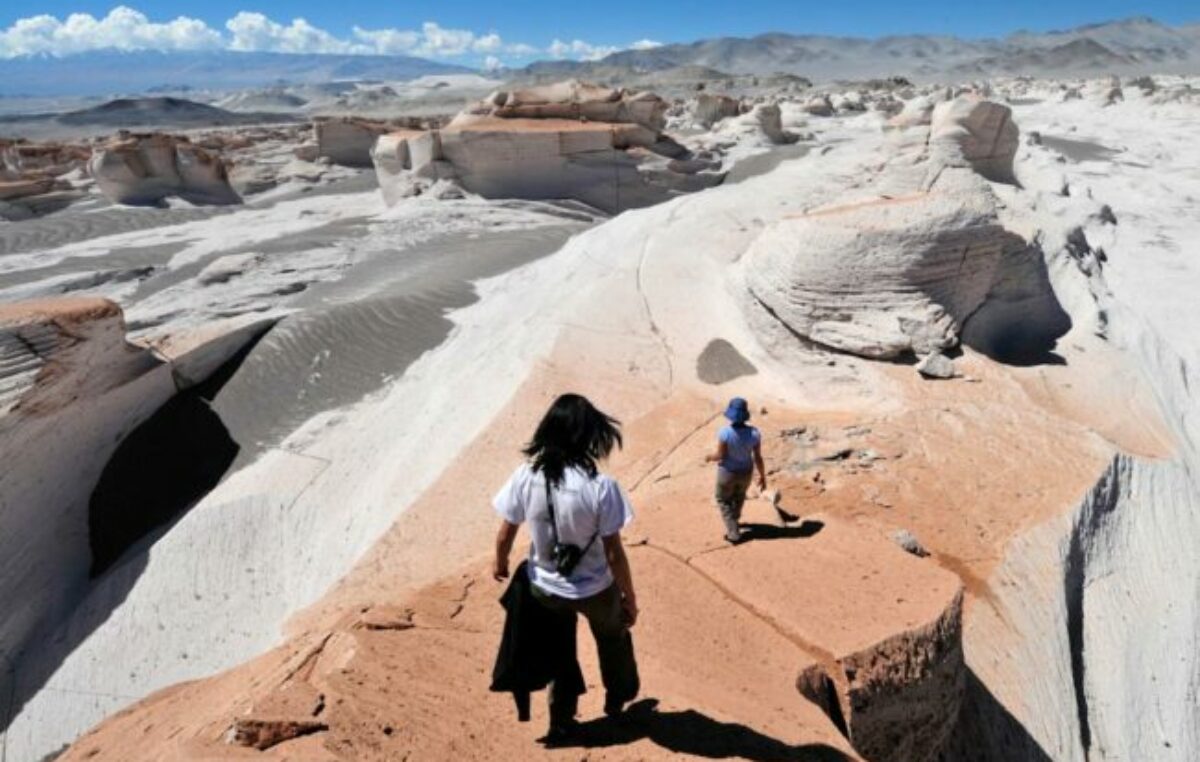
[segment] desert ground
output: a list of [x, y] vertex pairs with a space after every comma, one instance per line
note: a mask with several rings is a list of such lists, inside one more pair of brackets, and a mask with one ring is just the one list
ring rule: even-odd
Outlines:
[[[3, 760], [367, 759], [656, 759], [668, 757], [829, 760], [1193, 760], [1200, 756], [1200, 402], [1198, 77], [1173, 73], [1132, 76], [988, 76], [949, 84], [896, 77], [814, 82], [795, 76], [725, 76], [695, 67], [626, 83], [452, 75], [357, 87], [301, 87], [14, 105], [0, 119], [0, 394], [0, 713]], [[503, 615], [488, 564], [495, 521], [489, 505], [549, 402], [565, 390], [584, 394], [622, 421], [627, 445], [604, 466], [628, 491], [637, 517], [625, 535], [643, 612], [634, 632], [644, 691], [625, 717], [605, 720], [594, 647], [580, 637], [587, 687], [578, 737], [564, 749], [541, 749], [545, 707], [519, 725], [508, 696], [487, 692]], [[770, 487], [748, 503], [742, 544], [725, 544], [706, 463], [727, 399], [746, 396], [763, 435]]]

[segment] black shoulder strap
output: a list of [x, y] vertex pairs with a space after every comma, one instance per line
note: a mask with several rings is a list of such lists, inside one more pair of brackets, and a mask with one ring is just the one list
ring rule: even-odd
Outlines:
[[547, 510], [549, 514], [553, 537], [553, 542], [556, 546], [559, 542], [551, 485], [549, 477], [543, 472], [543, 477], [545, 485]]
[[[547, 509], [549, 514], [553, 537], [553, 544], [559, 545], [559, 539], [551, 485], [550, 480], [543, 471], [543, 476], [545, 484]], [[597, 538], [599, 534], [599, 526], [597, 526], [597, 530], [582, 549], [582, 552], [586, 554]], [[599, 513], [597, 510], [597, 524], [599, 524]]]

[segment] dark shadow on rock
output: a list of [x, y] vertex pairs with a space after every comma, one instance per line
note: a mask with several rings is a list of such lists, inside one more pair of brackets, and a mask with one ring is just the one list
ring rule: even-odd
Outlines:
[[708, 384], [719, 385], [741, 377], [756, 374], [758, 369], [751, 363], [727, 340], [718, 338], [710, 341], [697, 359], [697, 375], [700, 380]]
[[1072, 328], [1072, 321], [1061, 305], [1051, 286], [1043, 252], [1037, 246], [1028, 246], [1005, 254], [996, 280], [983, 304], [965, 320], [961, 334], [961, 343], [1000, 363], [1022, 367], [1045, 365], [1066, 365], [1065, 359], [1054, 351], [1058, 340]]
[[780, 526], [756, 523], [743, 524], [742, 542], [785, 539], [807, 538], [814, 536], [824, 528], [824, 523], [817, 520], [805, 520], [798, 525], [794, 526]]
[[1020, 722], [991, 693], [983, 682], [968, 667], [966, 677], [966, 686], [959, 721], [938, 758], [938, 762], [1010, 762], [1014, 760], [1025, 762], [1052, 762], [1052, 758], [1029, 733]]
[[851, 758], [838, 750], [823, 744], [790, 745], [740, 724], [719, 722], [697, 711], [659, 712], [657, 699], [644, 699], [630, 706], [625, 715], [615, 718], [604, 718], [582, 723], [566, 742], [555, 744], [555, 748], [602, 748], [626, 745], [646, 739], [671, 752], [709, 759], [744, 759], [756, 762], [774, 762], [784, 760], [796, 760], [804, 762], [848, 762]]
[[217, 485], [235, 459], [240, 449], [218, 414], [211, 409], [210, 402], [234, 374], [256, 344], [254, 340], [203, 382], [178, 393], [124, 439], [102, 472], [89, 502], [89, 539], [92, 552], [91, 574], [93, 579], [113, 565], [130, 547], [159, 527], [172, 524]]

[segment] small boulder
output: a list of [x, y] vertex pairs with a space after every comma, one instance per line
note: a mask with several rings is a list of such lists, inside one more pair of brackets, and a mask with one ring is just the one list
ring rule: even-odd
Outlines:
[[941, 353], [932, 353], [922, 358], [916, 365], [916, 369], [922, 377], [935, 379], [950, 379], [954, 377], [956, 372], [954, 362]]
[[921, 558], [928, 557], [930, 553], [908, 529], [897, 529], [891, 535], [891, 540], [908, 553]]

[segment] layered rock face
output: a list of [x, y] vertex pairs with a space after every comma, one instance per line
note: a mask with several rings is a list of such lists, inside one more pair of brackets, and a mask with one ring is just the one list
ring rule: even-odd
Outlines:
[[657, 130], [663, 119], [665, 104], [654, 96], [637, 95], [573, 83], [497, 95], [460, 115], [441, 130], [395, 132], [380, 138], [372, 153], [384, 198], [389, 204], [427, 191], [436, 181], [448, 181], [487, 198], [575, 199], [610, 213], [655, 204], [675, 194], [692, 192], [719, 184], [725, 177], [705, 163], [690, 161], [689, 151]]
[[692, 107], [693, 120], [706, 127], [710, 127], [723, 119], [736, 116], [741, 113], [740, 103], [735, 99], [727, 96], [705, 93], [701, 93], [697, 98]]
[[1011, 179], [1017, 132], [1006, 107], [976, 99], [960, 98], [937, 107], [917, 154], [898, 156], [871, 188], [879, 195], [868, 200], [828, 207], [780, 221], [765, 231], [747, 252], [747, 285], [755, 301], [796, 334], [824, 347], [872, 358], [892, 358], [905, 354], [930, 355], [956, 346], [966, 322], [1012, 271], [1036, 277], [1037, 267], [1026, 267], [1026, 260], [1041, 261], [1023, 238], [1005, 229], [997, 214], [997, 200], [983, 177]]
[[340, 117], [314, 120], [314, 132], [316, 140], [316, 156], [327, 158], [335, 164], [352, 167], [371, 167], [371, 150], [377, 139], [394, 128], [386, 122], [353, 117]]
[[176, 391], [169, 367], [143, 349], [125, 343], [122, 313], [113, 303], [92, 298], [11, 304], [0, 309], [0, 455], [7, 464], [0, 477], [0, 606], [6, 613], [0, 625], [0, 650], [15, 664], [23, 643], [41, 623], [59, 617], [87, 580], [90, 558], [88, 542], [88, 495], [118, 442]]
[[944, 160], [953, 162], [959, 155], [981, 176], [994, 182], [1014, 183], [1013, 162], [1019, 143], [1019, 131], [1011, 116], [1011, 109], [1004, 105], [976, 98], [963, 97], [941, 103], [933, 108], [931, 116], [930, 146]]
[[82, 174], [91, 155], [91, 147], [57, 143], [34, 144], [22, 141], [0, 140], [0, 220], [17, 220], [30, 218], [41, 212], [59, 208], [76, 195], [70, 178], [64, 176], [73, 173], [78, 177]]
[[[89, 503], [101, 474], [121, 442], [181, 390], [208, 377], [264, 328], [263, 323], [211, 326], [197, 335], [163, 337], [157, 350], [127, 342], [122, 311], [112, 302], [94, 298], [72, 298], [16, 303], [0, 307], [0, 457], [6, 465], [0, 474], [0, 609], [6, 613], [0, 622], [0, 653], [7, 669], [0, 672], [0, 693], [6, 697], [23, 698], [23, 652], [25, 644], [52, 628], [76, 603], [86, 588], [92, 559]], [[145, 509], [131, 504], [125, 510]]]
[[86, 167], [92, 151], [87, 146], [58, 143], [35, 144], [26, 142], [0, 140], [0, 174], [12, 177], [39, 175], [55, 177]]
[[955, 346], [963, 321], [982, 305], [997, 276], [997, 268], [1007, 252], [1024, 249], [1025, 243], [999, 225], [991, 195], [966, 176], [954, 182], [943, 180], [931, 190], [903, 197], [829, 208], [779, 222], [761, 235], [749, 252], [748, 286], [755, 299], [795, 332], [820, 345], [865, 357], [890, 358], [906, 353], [927, 354]]
[[496, 92], [481, 102], [467, 109], [465, 113], [470, 115], [512, 118], [586, 120], [623, 124], [639, 124], [652, 130], [661, 131], [666, 125], [667, 103], [655, 94], [648, 92], [634, 92], [572, 80], [520, 90]]
[[103, 194], [114, 202], [135, 205], [156, 205], [171, 197], [178, 197], [195, 204], [220, 205], [241, 203], [241, 199], [230, 185], [226, 167], [220, 158], [182, 138], [163, 134], [131, 135], [125, 134], [115, 140], [97, 148], [89, 163], [89, 171]]

